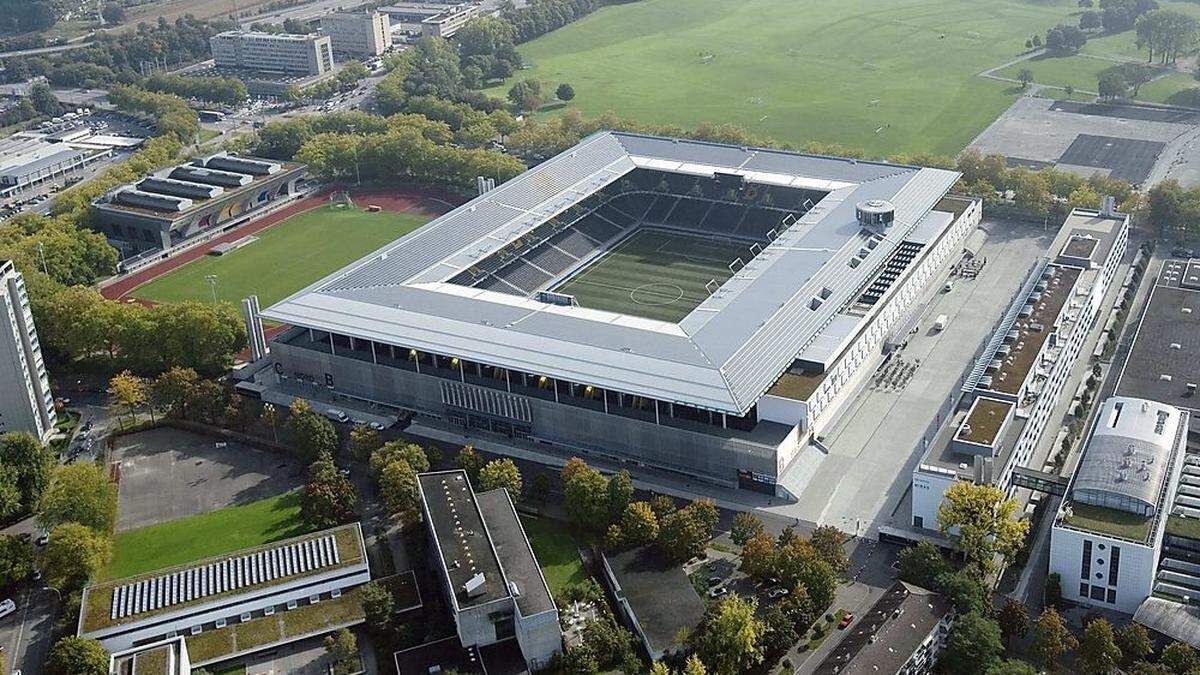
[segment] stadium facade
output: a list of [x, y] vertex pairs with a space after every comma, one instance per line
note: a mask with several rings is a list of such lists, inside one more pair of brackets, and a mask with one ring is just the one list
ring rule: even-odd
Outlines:
[[271, 343], [272, 368], [261, 370], [257, 384], [264, 397], [300, 396], [327, 408], [331, 398], [353, 399], [417, 413], [426, 422], [504, 438], [506, 443], [565, 454], [586, 454], [768, 492], [803, 447], [835, 420], [844, 403], [883, 358], [885, 347], [911, 326], [911, 314], [945, 262], [958, 258], [963, 238], [980, 222], [980, 202], [946, 196], [959, 176], [956, 172], [604, 131], [267, 309], [261, 316], [293, 326]]

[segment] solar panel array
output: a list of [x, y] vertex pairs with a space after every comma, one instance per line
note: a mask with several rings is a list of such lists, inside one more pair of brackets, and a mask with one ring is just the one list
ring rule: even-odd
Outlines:
[[335, 536], [331, 535], [296, 542], [282, 546], [171, 573], [120, 586], [113, 588], [110, 619], [116, 620], [227, 592], [308, 572], [339, 564], [340, 557]]

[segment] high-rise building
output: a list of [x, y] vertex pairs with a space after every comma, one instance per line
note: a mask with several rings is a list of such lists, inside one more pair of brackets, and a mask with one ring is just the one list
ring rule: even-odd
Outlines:
[[367, 12], [335, 12], [321, 18], [321, 30], [331, 41], [333, 50], [339, 54], [372, 57], [381, 55], [392, 47], [393, 43], [391, 33], [390, 17], [386, 14], [371, 11]]
[[249, 69], [261, 72], [306, 76], [322, 75], [333, 69], [332, 45], [329, 36], [279, 34], [245, 31], [226, 31], [210, 38], [211, 49], [216, 67]]
[[29, 432], [45, 442], [53, 431], [56, 421], [52, 395], [23, 278], [11, 261], [0, 260], [0, 382], [4, 383], [0, 388], [0, 433], [15, 432]]

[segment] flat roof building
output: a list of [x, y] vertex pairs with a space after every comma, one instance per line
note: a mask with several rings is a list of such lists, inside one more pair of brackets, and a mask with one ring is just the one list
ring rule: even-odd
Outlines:
[[509, 495], [503, 488], [475, 494], [464, 470], [420, 474], [418, 484], [426, 526], [433, 545], [433, 554], [462, 646], [480, 648], [515, 639], [529, 669], [535, 671], [545, 668], [561, 650], [561, 634], [557, 609]]
[[321, 31], [329, 37], [334, 52], [363, 57], [373, 57], [378, 56], [391, 49], [393, 44], [389, 14], [374, 11], [363, 12], [335, 12], [321, 17]]
[[334, 69], [332, 46], [330, 36], [279, 34], [234, 30], [220, 33], [209, 38], [215, 67], [245, 69], [262, 72], [302, 76], [321, 76]]
[[670, 563], [651, 546], [644, 546], [616, 553], [606, 552], [601, 554], [605, 582], [612, 593], [622, 618], [634, 631], [653, 660], [660, 660], [666, 655], [680, 652], [683, 647], [679, 640], [680, 635], [695, 628], [703, 618], [705, 606], [687, 575], [678, 565]]
[[77, 634], [98, 640], [111, 652], [121, 652], [146, 644], [183, 637], [192, 667], [217, 662], [361, 623], [364, 619], [360, 587], [372, 578], [359, 523], [352, 524], [137, 576], [92, 585], [84, 589]]
[[[981, 217], [980, 201], [945, 196], [958, 178], [955, 172], [605, 131], [265, 310], [264, 318], [294, 326], [271, 344], [276, 367], [261, 376], [262, 397], [281, 401], [311, 393], [297, 382], [324, 381], [340, 395], [421, 413], [423, 422], [496, 435], [516, 444], [565, 454], [586, 451], [769, 493], [781, 492], [778, 479], [810, 438], [824, 430], [883, 358], [885, 343]], [[705, 269], [677, 279], [688, 260], [655, 266], [623, 292], [583, 296], [592, 271], [619, 261], [621, 252], [666, 237], [704, 252]], [[679, 257], [660, 246], [646, 252], [645, 259]]]
[[110, 149], [87, 150], [69, 146], [65, 143], [40, 140], [11, 138], [0, 142], [0, 194], [7, 195], [17, 193], [55, 179], [63, 178], [112, 154]]
[[53, 398], [23, 277], [11, 261], [0, 259], [0, 382], [5, 383], [0, 388], [0, 434], [11, 432], [26, 432], [43, 442], [47, 441], [54, 431], [57, 420]]
[[951, 601], [943, 595], [902, 582], [895, 582], [875, 604], [848, 628], [848, 634], [828, 656], [813, 669], [806, 662], [795, 672], [805, 675], [914, 675], [932, 672], [945, 645], [956, 616]]
[[412, 35], [447, 38], [453, 37], [460, 29], [481, 13], [481, 5], [474, 3], [401, 2], [379, 8], [378, 11], [388, 15], [394, 30]]

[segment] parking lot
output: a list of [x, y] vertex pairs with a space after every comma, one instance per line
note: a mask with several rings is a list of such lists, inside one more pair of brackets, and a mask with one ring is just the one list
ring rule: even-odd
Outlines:
[[[942, 283], [933, 284], [916, 335], [880, 369], [886, 377], [872, 378], [823, 438], [824, 450], [809, 446], [784, 475], [783, 482], [799, 499], [794, 503], [764, 507], [765, 512], [814, 524], [833, 525], [850, 534], [863, 536], [889, 521], [911, 485], [911, 472], [921, 455], [918, 445], [926, 428], [994, 322], [1004, 310], [1036, 258], [1047, 250], [1054, 233], [1035, 226], [985, 220], [981, 227], [989, 233], [978, 257], [988, 259], [976, 280], [956, 279], [951, 292], [941, 292]], [[933, 317], [945, 313], [950, 319], [944, 331], [932, 330]]]
[[278, 495], [301, 484], [303, 480], [302, 465], [290, 457], [173, 428], [160, 428], [118, 438], [114, 449], [113, 460], [120, 463], [121, 480], [117, 529], [122, 531]]

